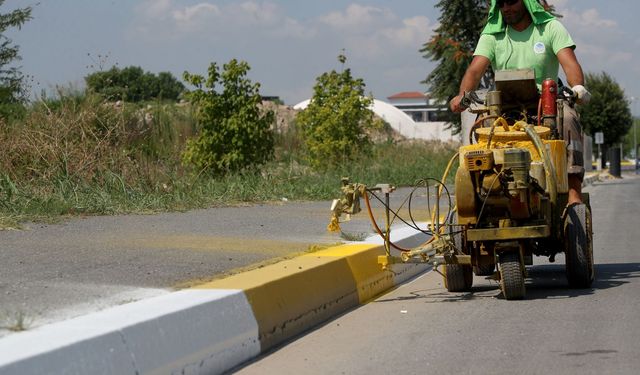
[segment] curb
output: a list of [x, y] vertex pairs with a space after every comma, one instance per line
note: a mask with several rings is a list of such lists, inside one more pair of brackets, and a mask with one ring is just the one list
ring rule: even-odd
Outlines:
[[600, 176], [600, 172], [597, 172], [593, 173], [589, 173], [586, 175], [585, 176], [583, 180], [583, 187], [585, 187], [591, 185], [595, 182], [599, 180]]
[[[163, 373], [216, 374], [232, 369], [287, 340], [354, 307], [365, 303], [374, 297], [427, 270], [430, 266], [422, 264], [397, 264], [384, 272], [377, 263], [377, 257], [384, 254], [381, 238], [372, 238], [364, 243], [352, 243], [305, 255], [190, 289], [111, 308], [100, 312], [37, 328], [32, 331], [13, 334], [0, 340], [0, 375], [17, 374], [136, 374]], [[408, 228], [392, 231], [392, 240], [404, 247], [416, 246], [428, 239], [426, 235]]]

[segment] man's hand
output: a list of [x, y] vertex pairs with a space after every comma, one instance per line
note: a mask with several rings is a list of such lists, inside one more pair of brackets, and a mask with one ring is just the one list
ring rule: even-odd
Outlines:
[[572, 89], [572, 90], [575, 94], [577, 98], [577, 103], [580, 104], [586, 104], [590, 102], [591, 96], [590, 92], [583, 86], [581, 85], [575, 85]]
[[465, 92], [470, 92], [476, 90], [482, 77], [490, 65], [490, 60], [484, 56], [476, 55], [467, 69], [460, 85], [459, 93], [461, 93], [449, 102], [450, 108], [454, 113], [459, 113], [463, 112], [465, 108], [460, 107]]
[[449, 103], [451, 111], [455, 113], [459, 113], [463, 112], [465, 108], [461, 107], [461, 103], [463, 96], [462, 94], [453, 98]]

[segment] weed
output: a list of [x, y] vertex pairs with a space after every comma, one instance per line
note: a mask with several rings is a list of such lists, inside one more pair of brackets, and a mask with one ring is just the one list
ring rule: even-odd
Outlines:
[[0, 329], [4, 329], [13, 332], [19, 332], [26, 331], [33, 324], [33, 319], [26, 314], [25, 312], [21, 311], [17, 311], [13, 312], [10, 312], [3, 314], [2, 321], [3, 321], [0, 326]]
[[[440, 177], [446, 163], [455, 150], [453, 145], [438, 142], [390, 141], [375, 144], [370, 157], [361, 157], [337, 168], [320, 173], [311, 169], [302, 156], [302, 143], [293, 124], [280, 121], [275, 138], [276, 158], [258, 170], [244, 170], [218, 177], [207, 173], [193, 174], [182, 167], [180, 158], [188, 139], [199, 132], [193, 110], [190, 104], [146, 103], [141, 105], [108, 103], [98, 97], [75, 94], [33, 104], [24, 120], [0, 124], [0, 146], [3, 150], [3, 157], [0, 161], [0, 228], [16, 228], [23, 221], [49, 221], [70, 215], [141, 213], [184, 210], [249, 202], [289, 200], [326, 200], [334, 198], [339, 191], [341, 177], [348, 176], [353, 180], [371, 185], [378, 183], [392, 183], [398, 186], [410, 186], [420, 179], [428, 177]], [[282, 110], [278, 118], [294, 121], [293, 113]]]
[[370, 234], [363, 232], [356, 232], [352, 233], [344, 231], [340, 233], [340, 237], [345, 240], [348, 241], [357, 242], [361, 242], [365, 240], [368, 236]]

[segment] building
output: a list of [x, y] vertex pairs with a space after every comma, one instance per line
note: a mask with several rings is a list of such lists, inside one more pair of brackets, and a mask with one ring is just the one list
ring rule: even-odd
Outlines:
[[[445, 122], [416, 122], [408, 113], [389, 103], [377, 99], [373, 101], [370, 109], [378, 116], [388, 123], [394, 130], [404, 137], [411, 139], [438, 140], [445, 141], [459, 141], [460, 137], [452, 134], [450, 129], [448, 129]], [[304, 110], [309, 104], [311, 100], [306, 100], [294, 106], [295, 110]], [[415, 112], [424, 112], [427, 119], [434, 110], [428, 108], [424, 108], [419, 110], [411, 110]]]
[[416, 123], [441, 122], [446, 122], [449, 115], [447, 105], [430, 98], [429, 93], [415, 92], [401, 92], [388, 97], [389, 103], [401, 110], [411, 117]]

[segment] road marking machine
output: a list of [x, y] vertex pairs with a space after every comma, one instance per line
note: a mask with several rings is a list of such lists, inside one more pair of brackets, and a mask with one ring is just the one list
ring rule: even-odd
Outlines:
[[[583, 193], [583, 203], [568, 205], [567, 140], [562, 139], [563, 108], [573, 96], [569, 89], [560, 89], [554, 80], [546, 80], [539, 95], [532, 70], [496, 71], [496, 90], [487, 92], [483, 101], [474, 93], [468, 93], [463, 101], [478, 117], [469, 134], [472, 144], [462, 146], [450, 162], [442, 180], [435, 180], [436, 200], [431, 213], [431, 224], [421, 231], [432, 235], [429, 241], [416, 248], [404, 249], [390, 241], [390, 216], [397, 214], [389, 208], [389, 195], [395, 189], [389, 185], [379, 185], [373, 188], [343, 179], [342, 198], [333, 202], [330, 230], [338, 230], [340, 216], [357, 214], [361, 209], [360, 198], [364, 199], [374, 227], [385, 240], [386, 255], [378, 260], [382, 267], [399, 262], [430, 262], [442, 273], [447, 291], [460, 292], [472, 290], [473, 274], [489, 277], [499, 281], [503, 297], [509, 300], [525, 298], [526, 265], [533, 265], [533, 255], [548, 257], [552, 263], [557, 254], [564, 253], [566, 262], [566, 276], [571, 287], [589, 288], [594, 279], [591, 212], [588, 193]], [[369, 195], [384, 194], [383, 204], [386, 210], [386, 228], [380, 229], [372, 213]], [[459, 165], [456, 172], [453, 198], [446, 185], [446, 178], [457, 160]]]

